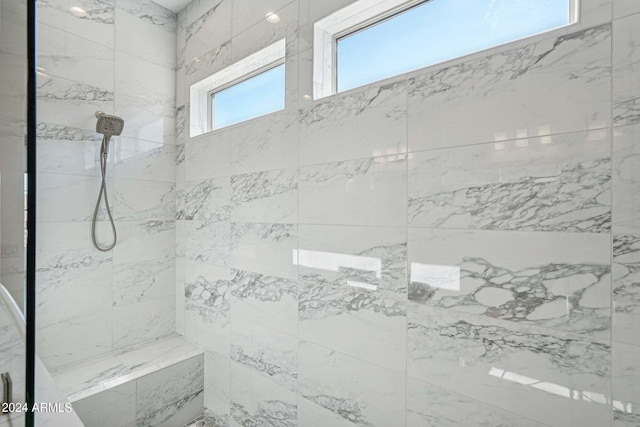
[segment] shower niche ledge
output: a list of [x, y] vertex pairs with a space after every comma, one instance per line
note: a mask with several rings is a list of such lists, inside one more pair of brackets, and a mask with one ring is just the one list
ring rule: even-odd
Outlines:
[[180, 337], [176, 336], [124, 353], [111, 355], [99, 358], [55, 372], [53, 376], [56, 382], [65, 393], [85, 425], [98, 427], [107, 426], [170, 426], [181, 425], [201, 415], [203, 411], [203, 351]]

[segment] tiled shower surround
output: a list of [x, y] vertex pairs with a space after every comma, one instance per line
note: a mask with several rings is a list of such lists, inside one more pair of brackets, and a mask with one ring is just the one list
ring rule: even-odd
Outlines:
[[[578, 25], [312, 102], [312, 24], [352, 1], [194, 1], [178, 15], [177, 140], [177, 259], [178, 308], [178, 331], [205, 348], [205, 410], [223, 426], [473, 426], [634, 426], [640, 424], [640, 159], [640, 49], [640, 3], [633, 1], [582, 0]], [[189, 85], [284, 37], [286, 42], [286, 110], [189, 139]], [[277, 26], [262, 20], [273, 9], [282, 19]]]
[[[59, 368], [175, 333], [175, 108], [175, 14], [150, 1], [126, 0], [83, 0], [75, 2], [48, 0], [37, 2], [38, 22], [38, 154], [37, 296], [38, 354], [53, 373]], [[112, 138], [106, 183], [118, 233], [118, 243], [113, 251], [103, 253], [92, 247], [91, 222], [100, 184], [99, 152], [101, 136], [95, 132], [97, 110], [126, 118], [123, 135]], [[109, 241], [111, 233], [103, 208], [98, 227], [99, 240]], [[68, 9], [76, 5], [86, 11], [86, 16], [76, 16]]]
[[[579, 24], [313, 102], [313, 22], [349, 4], [351, 0], [195, 0], [174, 18], [149, 2], [84, 1], [105, 6], [105, 12], [78, 19], [41, 1], [41, 64], [52, 78], [41, 80], [40, 205], [40, 352], [49, 365], [60, 366], [178, 332], [204, 349], [204, 412], [221, 426], [275, 425], [308, 427], [379, 426], [634, 426], [640, 424], [640, 99], [640, 3], [635, 0], [582, 0]], [[287, 39], [285, 110], [189, 139], [189, 86], [281, 38]], [[97, 191], [95, 109], [125, 117], [125, 135], [115, 143], [110, 174], [120, 241], [113, 253], [101, 254], [91, 248], [89, 221]], [[47, 39], [69, 36], [68, 53], [47, 58]], [[273, 10], [282, 18], [277, 25], [263, 20]], [[176, 73], [175, 111], [166, 109], [173, 100], [173, 66]], [[100, 82], [87, 70], [108, 69]]]

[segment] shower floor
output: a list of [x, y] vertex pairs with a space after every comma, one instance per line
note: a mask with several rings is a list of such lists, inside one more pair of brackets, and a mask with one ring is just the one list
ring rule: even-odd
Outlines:
[[201, 416], [184, 425], [183, 427], [218, 427], [215, 423], [213, 419], [206, 416]]

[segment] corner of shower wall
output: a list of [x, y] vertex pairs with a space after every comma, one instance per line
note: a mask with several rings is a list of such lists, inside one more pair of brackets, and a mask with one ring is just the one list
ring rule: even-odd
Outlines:
[[[37, 245], [38, 353], [47, 366], [54, 371], [97, 356], [134, 347], [175, 333], [175, 200], [175, 65], [176, 15], [151, 1], [113, 0], [83, 4], [82, 9], [73, 11], [65, 1], [38, 2], [38, 240]], [[91, 243], [91, 220], [100, 184], [99, 155], [100, 135], [96, 134], [94, 113], [99, 110], [125, 119], [124, 133], [112, 140], [107, 171], [107, 187], [118, 232], [118, 243], [112, 251], [104, 253], [96, 250]], [[98, 238], [110, 239], [110, 229], [101, 211], [98, 226]]]

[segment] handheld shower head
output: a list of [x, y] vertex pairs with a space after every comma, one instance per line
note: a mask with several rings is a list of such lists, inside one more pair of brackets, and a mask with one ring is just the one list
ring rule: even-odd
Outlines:
[[107, 137], [118, 136], [122, 133], [124, 125], [124, 121], [122, 118], [115, 116], [106, 114], [99, 111], [95, 113], [98, 120], [96, 126], [96, 132], [104, 135]]

